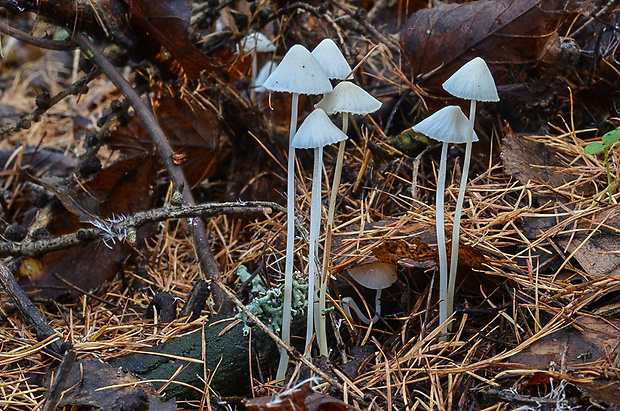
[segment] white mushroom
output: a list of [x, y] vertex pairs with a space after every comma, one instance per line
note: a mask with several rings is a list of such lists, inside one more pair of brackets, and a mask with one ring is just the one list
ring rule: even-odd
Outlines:
[[[298, 102], [299, 94], [325, 94], [332, 90], [330, 81], [318, 62], [304, 46], [294, 45], [287, 53], [280, 63], [263, 84], [266, 89], [272, 91], [292, 93], [291, 116], [287, 170], [287, 239], [286, 244], [284, 297], [283, 312], [282, 338], [288, 345], [290, 342], [290, 334], [293, 278], [294, 236], [294, 209], [295, 187], [294, 175], [295, 169], [295, 151], [291, 144], [297, 128]], [[288, 362], [288, 355], [286, 350], [280, 350], [281, 355], [277, 375], [278, 380], [284, 378]]]
[[317, 279], [322, 283], [321, 278], [316, 262], [316, 256], [318, 252], [318, 241], [320, 233], [321, 211], [321, 187], [323, 147], [346, 139], [346, 135], [334, 125], [325, 112], [320, 108], [314, 110], [304, 121], [291, 142], [291, 146], [295, 148], [314, 149], [314, 159], [313, 178], [311, 194], [310, 228], [308, 272], [308, 307], [307, 316], [306, 349], [311, 340], [314, 328], [315, 288], [315, 283]]
[[251, 83], [252, 87], [251, 92], [251, 101], [254, 103], [256, 90], [254, 87], [257, 81], [257, 53], [263, 53], [272, 52], [276, 50], [275, 46], [267, 36], [260, 32], [254, 31], [250, 31], [241, 41], [242, 49], [251, 51], [252, 56], [251, 77]]
[[[380, 108], [382, 103], [376, 99], [359, 86], [347, 81], [343, 81], [336, 86], [333, 91], [327, 94], [315, 107], [320, 108], [330, 115], [342, 113], [342, 127], [343, 133], [347, 134], [349, 114], [368, 114], [374, 112]], [[331, 237], [332, 233], [336, 199], [341, 176], [346, 140], [340, 141], [328, 208], [327, 229], [323, 261], [323, 279], [319, 296], [319, 310], [322, 314], [325, 309], [325, 301], [326, 297], [328, 256], [331, 249]], [[326, 336], [325, 317], [321, 316], [319, 323], [319, 336]], [[321, 354], [327, 356], [327, 343], [325, 338], [319, 338], [319, 344], [321, 348]]]
[[451, 94], [457, 97], [470, 100], [469, 128], [461, 179], [455, 212], [452, 239], [451, 261], [448, 291], [448, 310], [451, 316], [453, 309], [453, 300], [458, 262], [460, 223], [471, 156], [472, 144], [472, 137], [474, 130], [476, 107], [476, 101], [491, 102], [499, 101], [497, 90], [491, 73], [485, 61], [481, 57], [476, 57], [464, 65], [443, 83], [443, 88]]
[[[381, 305], [380, 301], [382, 290], [391, 286], [397, 279], [396, 265], [379, 262], [372, 262], [347, 269], [352, 278], [360, 284], [367, 288], [376, 290], [375, 307], [375, 314], [371, 322], [376, 322], [381, 314]], [[358, 315], [364, 323], [367, 319], [358, 311]]]
[[[444, 323], [451, 314], [451, 310], [448, 309], [449, 294], [448, 285], [448, 267], [444, 221], [444, 196], [447, 162], [447, 151], [449, 143], [464, 143], [468, 142], [469, 125], [466, 117], [458, 106], [447, 106], [412, 127], [414, 131], [421, 133], [431, 138], [442, 142], [442, 148], [436, 193], [436, 225], [439, 260], [440, 286], [439, 317], [440, 324]], [[477, 136], [473, 134], [471, 138], [478, 142]], [[456, 246], [453, 242], [452, 249]]]

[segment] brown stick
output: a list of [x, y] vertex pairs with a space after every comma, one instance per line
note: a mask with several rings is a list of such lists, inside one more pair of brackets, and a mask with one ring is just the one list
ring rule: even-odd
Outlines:
[[[155, 118], [152, 112], [142, 100], [137, 93], [114, 66], [110, 63], [102, 52], [84, 35], [78, 32], [74, 36], [74, 40], [94, 64], [99, 67], [108, 78], [129, 101], [142, 122], [145, 129], [152, 139], [163, 164], [176, 187], [182, 187], [184, 201], [191, 206], [196, 204], [190, 190], [190, 186], [180, 166], [173, 161], [174, 153], [167, 138]], [[221, 279], [218, 266], [208, 245], [205, 227], [202, 220], [194, 220], [195, 224], [189, 224], [193, 232], [194, 246], [201, 268], [207, 279], [214, 281]], [[219, 289], [214, 289], [212, 293], [215, 305], [221, 314], [231, 313], [232, 305]]]
[[[38, 342], [57, 334], [49, 324], [43, 315], [31, 301], [21, 288], [16, 282], [13, 275], [5, 264], [0, 261], [0, 284], [7, 293], [21, 314], [35, 331]], [[48, 345], [55, 352], [61, 354], [65, 351], [65, 345], [60, 338]]]

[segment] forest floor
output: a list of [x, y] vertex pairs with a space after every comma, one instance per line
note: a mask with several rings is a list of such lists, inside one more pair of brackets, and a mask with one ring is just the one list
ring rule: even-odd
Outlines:
[[[617, 141], [600, 139], [620, 127], [620, 7], [613, 1], [558, 2], [529, 0], [454, 2], [401, 1], [315, 2], [140, 0], [117, 2], [40, 2], [36, 9], [27, 1], [0, 2], [2, 33], [18, 28], [21, 43], [3, 34], [0, 113], [1, 213], [0, 371], [0, 409], [166, 409], [340, 410], [351, 409], [407, 410], [610, 409], [620, 408], [620, 189], [620, 158]], [[383, 104], [375, 114], [351, 117], [329, 258], [328, 339], [331, 351], [328, 360], [312, 348], [309, 361], [294, 351], [285, 381], [275, 381], [276, 340], [262, 334], [265, 326], [280, 331], [268, 314], [244, 323], [234, 312], [283, 285], [286, 235], [286, 172], [291, 104], [290, 94], [251, 90], [252, 54], [238, 51], [243, 38], [253, 29], [265, 33], [277, 50], [256, 55], [259, 68], [271, 60], [278, 61], [296, 43], [312, 49], [324, 38], [333, 38], [353, 69], [354, 81]], [[477, 104], [476, 135], [461, 224], [455, 310], [448, 336], [441, 334], [435, 199], [441, 147], [410, 128], [446, 105], [458, 105], [469, 114], [469, 103], [450, 96], [440, 85], [462, 65], [478, 55], [488, 63], [501, 101]], [[196, 334], [204, 341], [210, 327], [222, 326], [216, 337], [238, 330], [240, 342], [225, 348], [243, 353], [243, 363], [225, 364], [226, 352], [210, 368], [206, 343], [199, 343], [198, 359], [174, 350], [159, 355], [182, 364], [163, 378], [126, 374], [111, 365], [141, 350]], [[300, 227], [295, 240], [295, 268], [302, 283], [306, 274], [313, 157], [310, 150], [297, 150], [295, 211]], [[380, 293], [381, 315], [369, 325], [345, 307], [353, 298], [369, 318], [375, 316], [375, 293], [356, 283], [350, 272], [377, 262], [396, 265], [396, 281]], [[446, 236], [451, 237], [465, 147], [449, 146], [445, 198]], [[337, 147], [325, 147], [323, 163], [322, 216], [325, 222]], [[299, 125], [321, 96], [299, 96]], [[201, 375], [180, 378], [189, 364], [198, 364]], [[149, 104], [139, 107], [119, 77]], [[243, 373], [220, 382], [217, 375], [230, 369]], [[294, 329], [293, 345], [301, 350], [303, 333]], [[263, 283], [238, 278], [244, 269]], [[264, 339], [268, 347], [262, 352], [251, 338]], [[199, 292], [208, 282], [211, 295]], [[319, 256], [325, 251], [321, 232]]]

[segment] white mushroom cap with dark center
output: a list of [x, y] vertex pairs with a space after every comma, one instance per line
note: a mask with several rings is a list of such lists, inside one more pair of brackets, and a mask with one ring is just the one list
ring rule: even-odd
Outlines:
[[362, 115], [371, 113], [376, 111], [381, 107], [382, 103], [360, 87], [348, 81], [343, 81], [336, 86], [333, 91], [326, 95], [315, 107], [323, 109], [326, 113], [331, 115], [337, 113], [346, 113]]
[[320, 64], [316, 59], [306, 48], [301, 45], [294, 45], [286, 54], [278, 66], [267, 79], [263, 84], [266, 89], [271, 91], [313, 95], [329, 93], [333, 88], [330, 81]]
[[247, 34], [240, 42], [243, 49], [248, 51], [253, 50], [257, 52], [271, 52], [276, 50], [275, 45], [271, 42], [269, 38], [262, 33], [253, 31]]
[[375, 290], [381, 290], [387, 288], [395, 282], [397, 278], [396, 264], [391, 264], [379, 262], [373, 262], [371, 263], [364, 264], [348, 269], [349, 273], [353, 279], [365, 287]]
[[[312, 55], [317, 59], [330, 79], [334, 79], [343, 80], [351, 72], [351, 68], [344, 56], [333, 40], [326, 38], [319, 43], [316, 48], [312, 51]], [[346, 79], [352, 79], [352, 74]]]
[[477, 57], [464, 65], [442, 84], [443, 88], [451, 94], [455, 96], [463, 99], [481, 101], [487, 102], [492, 101], [499, 101], [499, 97], [497, 91], [492, 75], [485, 61], [481, 57]]
[[[418, 132], [438, 141], [446, 143], [467, 143], [467, 138], [469, 131], [469, 121], [458, 106], [447, 106], [412, 127], [413, 131]], [[473, 143], [479, 140], [474, 131], [472, 138]]]
[[348, 138], [339, 128], [334, 125], [327, 115], [322, 109], [318, 108], [308, 115], [305, 120], [299, 128], [290, 145], [295, 148], [317, 148], [336, 143]]

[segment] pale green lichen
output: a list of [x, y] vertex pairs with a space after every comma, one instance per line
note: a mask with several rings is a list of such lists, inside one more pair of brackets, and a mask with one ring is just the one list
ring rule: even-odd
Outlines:
[[[284, 297], [283, 294], [283, 286], [269, 289], [266, 289], [266, 285], [261, 277], [257, 275], [251, 281], [251, 294], [255, 298], [246, 306], [248, 310], [258, 317], [272, 332], [279, 334], [281, 329], [283, 313], [282, 315]], [[296, 277], [293, 282], [292, 297], [292, 317], [303, 311], [306, 303], [307, 284], [300, 283]], [[248, 280], [251, 276], [244, 265], [240, 265], [237, 270], [237, 275], [242, 283]], [[247, 324], [247, 316], [242, 312], [240, 312], [234, 317], [243, 320], [244, 324], [243, 334], [247, 335], [251, 329]]]

